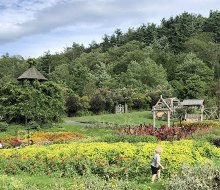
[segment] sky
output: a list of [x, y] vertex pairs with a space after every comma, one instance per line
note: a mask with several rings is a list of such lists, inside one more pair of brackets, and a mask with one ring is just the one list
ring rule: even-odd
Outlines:
[[159, 25], [163, 18], [168, 19], [172, 16], [176, 16], [186, 11], [190, 13], [200, 14], [208, 18], [210, 10], [220, 10], [220, 0], [132, 0], [0, 0], [0, 57], [8, 52], [10, 56], [16, 55], [20, 55], [25, 58], [42, 56], [45, 52], [49, 50], [51, 54], [63, 52], [66, 47], [71, 47], [73, 42], [87, 46], [93, 41], [100, 42], [105, 34], [112, 35], [116, 29], [121, 29], [124, 33], [129, 28], [137, 28], [143, 24], [154, 23]]

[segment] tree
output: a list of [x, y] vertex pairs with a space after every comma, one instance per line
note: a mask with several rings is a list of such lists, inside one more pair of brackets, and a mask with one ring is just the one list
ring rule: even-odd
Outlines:
[[174, 18], [172, 17], [167, 20], [163, 19], [161, 22], [161, 26], [159, 29], [159, 36], [165, 36], [168, 38], [171, 50], [177, 53], [183, 50], [183, 44], [189, 37], [193, 36], [202, 32], [202, 27], [204, 22], [204, 18], [200, 15], [191, 14], [186, 12], [185, 12], [180, 15], [179, 15]]
[[22, 86], [18, 85], [14, 83], [8, 83], [0, 88], [0, 115], [8, 122], [25, 123], [26, 120], [39, 122], [40, 124], [44, 123], [55, 122], [59, 122], [64, 112], [64, 98], [62, 92], [62, 90], [60, 86], [52, 82], [46, 82], [41, 84], [36, 81], [31, 85], [27, 82]]
[[49, 49], [48, 52], [47, 50], [41, 58], [40, 63], [40, 65], [41, 69], [46, 76], [49, 74], [50, 74], [51, 70], [51, 55]]
[[218, 62], [219, 64], [220, 52], [220, 46], [219, 44], [214, 42], [214, 37], [213, 33], [202, 33], [198, 35], [190, 38], [189, 39], [189, 40], [185, 42], [184, 47], [185, 45], [185, 50], [188, 52], [192, 52], [196, 54], [196, 56], [202, 60], [212, 69], [216, 69]]
[[[178, 96], [182, 98], [197, 98], [202, 97], [208, 94], [211, 95], [210, 93], [212, 92], [211, 88], [213, 87], [214, 75], [214, 71], [207, 66], [206, 65], [206, 64], [199, 59], [197, 58], [195, 54], [190, 53], [186, 55], [182, 63], [183, 64], [178, 65], [175, 75], [176, 75], [176, 79], [175, 77], [176, 82], [173, 82], [174, 86], [175, 84], [174, 89], [183, 89], [182, 92], [177, 92]], [[179, 88], [177, 85], [181, 85], [183, 86]]]
[[220, 42], [220, 11], [210, 11], [209, 17], [205, 20], [203, 27], [203, 30], [206, 32], [211, 32], [215, 34], [215, 40], [218, 42]]

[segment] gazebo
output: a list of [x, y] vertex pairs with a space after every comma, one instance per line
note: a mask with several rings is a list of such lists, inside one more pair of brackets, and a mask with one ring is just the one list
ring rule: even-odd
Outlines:
[[[24, 84], [22, 83], [26, 80], [30, 81], [31, 85], [35, 79], [36, 80], [37, 80], [41, 82], [49, 80], [43, 76], [34, 66], [32, 66], [20, 76], [16, 79], [19, 81], [21, 81], [22, 86]], [[29, 140], [30, 136], [30, 127], [28, 124], [28, 145], [30, 144]], [[25, 116], [25, 124], [27, 127], [27, 116]], [[31, 110], [30, 106], [29, 108], [28, 108], [30, 112]]]
[[31, 83], [33, 80], [37, 80], [41, 82], [43, 81], [47, 81], [48, 79], [43, 76], [43, 74], [42, 74], [33, 66], [32, 66], [20, 76], [16, 79], [19, 81], [21, 81], [22, 85], [24, 80], [29, 80]]

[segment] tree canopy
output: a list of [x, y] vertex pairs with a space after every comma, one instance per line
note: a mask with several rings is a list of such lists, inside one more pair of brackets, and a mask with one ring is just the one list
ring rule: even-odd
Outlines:
[[[114, 105], [118, 103], [122, 103], [126, 102], [131, 109], [150, 108], [161, 93], [165, 96], [176, 96], [181, 99], [188, 98], [202, 98], [209, 102], [216, 102], [215, 89], [220, 76], [220, 11], [210, 11], [210, 15], [206, 17], [199, 15], [186, 12], [168, 19], [163, 19], [159, 25], [153, 23], [145, 24], [137, 28], [129, 28], [127, 32], [122, 32], [119, 28], [111, 35], [105, 35], [100, 43], [92, 42], [88, 47], [75, 43], [70, 47], [65, 48], [62, 53], [51, 54], [49, 51], [40, 57], [34, 59], [35, 65], [51, 82], [61, 85], [64, 90], [64, 95], [65, 99], [60, 101], [65, 101], [66, 109], [68, 115], [82, 114], [85, 112], [91, 112], [98, 113], [107, 111], [110, 112], [114, 110]], [[37, 96], [45, 84], [40, 85], [35, 89], [22, 89], [6, 82], [16, 82], [16, 78], [28, 68], [29, 62], [20, 56], [10, 56], [7, 54], [0, 57], [0, 93], [7, 92], [3, 102], [12, 102], [17, 104], [17, 108], [2, 104], [5, 108], [4, 110], [10, 114], [7, 118], [19, 119], [12, 117], [19, 109], [24, 110], [25, 103], [24, 99], [29, 99], [33, 96]], [[43, 94], [42, 101], [39, 106], [45, 109], [45, 114], [49, 114], [53, 110], [49, 110], [44, 106], [49, 104], [46, 94]], [[19, 99], [12, 99], [17, 93], [22, 100], [16, 103]], [[30, 115], [27, 117], [37, 117], [44, 113], [36, 112], [35, 116]], [[61, 110], [61, 104], [55, 103], [56, 109]], [[18, 116], [22, 119], [22, 115]], [[11, 88], [15, 90], [10, 91]]]

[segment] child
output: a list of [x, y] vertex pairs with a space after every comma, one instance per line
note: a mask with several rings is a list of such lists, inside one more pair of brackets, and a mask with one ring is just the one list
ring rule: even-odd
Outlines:
[[161, 165], [160, 160], [160, 155], [163, 151], [162, 147], [158, 146], [157, 146], [155, 150], [156, 153], [155, 154], [153, 157], [151, 165], [152, 175], [151, 181], [153, 184], [156, 177], [156, 175], [159, 180], [160, 176], [160, 169], [164, 169], [165, 168]]
[[2, 141], [0, 141], [0, 149], [3, 149], [4, 147], [4, 145]]

